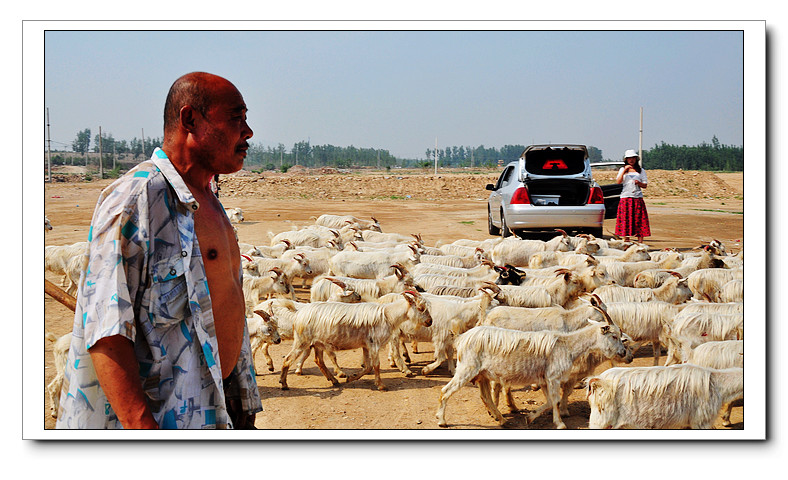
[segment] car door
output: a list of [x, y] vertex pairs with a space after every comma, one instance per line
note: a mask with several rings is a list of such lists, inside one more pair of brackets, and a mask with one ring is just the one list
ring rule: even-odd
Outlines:
[[[506, 191], [505, 187], [509, 185], [514, 175], [515, 165], [508, 165], [503, 171], [499, 177], [491, 194], [489, 204], [492, 218], [500, 224], [501, 220], [500, 213]], [[511, 192], [507, 193], [511, 196]]]

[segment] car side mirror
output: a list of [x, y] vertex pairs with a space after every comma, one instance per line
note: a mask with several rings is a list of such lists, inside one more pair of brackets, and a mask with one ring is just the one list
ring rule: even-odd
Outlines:
[[495, 190], [494, 184], [487, 184], [485, 188], [486, 190], [490, 190], [491, 191]]

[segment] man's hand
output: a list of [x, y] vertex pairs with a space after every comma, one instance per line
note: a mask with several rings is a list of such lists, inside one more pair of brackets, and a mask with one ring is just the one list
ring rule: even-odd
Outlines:
[[117, 335], [100, 339], [89, 351], [101, 387], [124, 429], [157, 429], [158, 425], [149, 409], [141, 384], [139, 374], [139, 365], [135, 355], [132, 342], [123, 336]]

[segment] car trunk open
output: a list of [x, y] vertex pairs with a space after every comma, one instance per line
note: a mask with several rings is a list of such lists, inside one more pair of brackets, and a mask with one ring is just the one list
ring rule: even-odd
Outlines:
[[571, 180], [563, 178], [554, 180], [550, 179], [527, 180], [525, 183], [532, 204], [539, 206], [578, 206], [586, 204], [590, 193], [590, 185], [587, 181], [581, 180]]

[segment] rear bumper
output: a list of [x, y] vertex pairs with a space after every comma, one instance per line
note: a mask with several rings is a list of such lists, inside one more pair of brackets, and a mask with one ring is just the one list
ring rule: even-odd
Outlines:
[[600, 204], [579, 206], [545, 206], [523, 205], [510, 205], [505, 214], [508, 227], [513, 230], [532, 229], [539, 229], [560, 227], [601, 228], [603, 224], [605, 213], [605, 206]]

